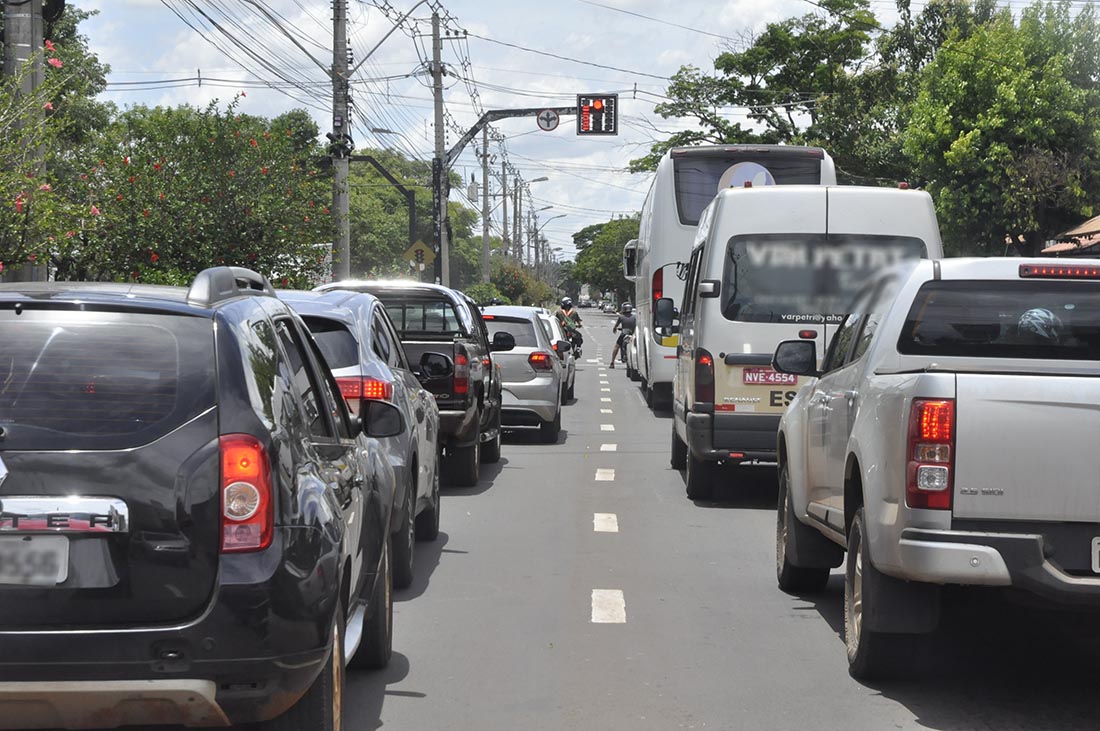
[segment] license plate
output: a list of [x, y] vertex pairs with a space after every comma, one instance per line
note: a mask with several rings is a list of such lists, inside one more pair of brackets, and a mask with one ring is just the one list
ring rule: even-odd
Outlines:
[[69, 538], [64, 536], [46, 535], [30, 535], [26, 536], [0, 536], [0, 584], [50, 586], [62, 583], [68, 578], [68, 566]]
[[793, 374], [781, 373], [769, 368], [760, 367], [758, 368], [743, 368], [743, 383], [747, 385], [796, 385], [798, 381], [798, 377]]
[[1100, 537], [1096, 537], [1092, 539], [1091, 550], [1092, 569], [1094, 573], [1100, 573]]

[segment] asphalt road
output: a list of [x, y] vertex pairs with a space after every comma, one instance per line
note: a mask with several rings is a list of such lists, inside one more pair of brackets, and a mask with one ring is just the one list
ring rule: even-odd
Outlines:
[[438, 542], [417, 544], [415, 584], [397, 595], [393, 662], [384, 672], [351, 672], [345, 702], [348, 729], [731, 729], [1097, 729], [1100, 725], [1096, 694], [1100, 655], [1096, 618], [1022, 607], [998, 593], [950, 595], [945, 611], [945, 628], [924, 643], [907, 681], [864, 686], [848, 676], [842, 638], [842, 575], [836, 571], [824, 595], [793, 598], [777, 590], [774, 569], [775, 471], [766, 467], [726, 472], [716, 500], [694, 503], [684, 496], [683, 476], [668, 466], [671, 415], [650, 413], [623, 369], [605, 370], [612, 343], [610, 315], [584, 314], [587, 333], [574, 402], [565, 408], [560, 443], [543, 446], [534, 432], [508, 434], [499, 465], [485, 466], [477, 488], [445, 490]]

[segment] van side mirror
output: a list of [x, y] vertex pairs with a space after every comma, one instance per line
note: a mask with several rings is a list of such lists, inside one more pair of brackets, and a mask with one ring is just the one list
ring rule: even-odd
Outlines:
[[654, 307], [653, 323], [655, 328], [671, 328], [678, 315], [676, 308], [672, 299], [665, 297], [657, 300]]
[[514, 336], [510, 332], [501, 331], [494, 334], [490, 349], [491, 352], [500, 352], [513, 350], [516, 345]]
[[781, 373], [815, 377], [820, 375], [817, 366], [816, 343], [812, 341], [800, 340], [788, 340], [780, 343], [773, 356], [772, 363], [773, 369]]
[[405, 429], [405, 424], [400, 410], [392, 404], [386, 402], [373, 400], [363, 400], [360, 410], [362, 430], [368, 437], [381, 438], [397, 436], [403, 433]]
[[419, 365], [421, 375], [429, 379], [442, 378], [450, 376], [453, 372], [453, 367], [450, 358], [443, 354], [434, 352], [426, 352], [421, 357]]
[[632, 239], [624, 246], [623, 255], [623, 265], [624, 277], [630, 281], [636, 281], [637, 277], [636, 268], [637, 246], [638, 242], [637, 239]]

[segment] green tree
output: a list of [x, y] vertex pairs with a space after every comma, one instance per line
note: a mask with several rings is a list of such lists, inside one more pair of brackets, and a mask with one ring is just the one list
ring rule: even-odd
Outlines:
[[604, 292], [616, 292], [619, 300], [629, 299], [628, 293], [633, 290], [632, 284], [624, 278], [622, 270], [622, 251], [627, 242], [631, 239], [637, 238], [639, 230], [639, 218], [635, 217], [615, 219], [603, 225], [600, 231], [593, 239], [591, 244], [578, 254], [572, 275], [576, 281], [585, 282]]
[[1096, 211], [1100, 187], [1100, 121], [1095, 113], [1099, 101], [1097, 61], [1100, 56], [1100, 24], [1091, 5], [1073, 13], [1069, 2], [1035, 4], [1023, 12], [1018, 26], [1007, 9], [965, 39], [949, 39], [922, 75], [920, 89], [903, 147], [936, 202], [942, 228], [951, 253], [1001, 253], [1007, 237], [1020, 254], [1034, 254], [1046, 238]]

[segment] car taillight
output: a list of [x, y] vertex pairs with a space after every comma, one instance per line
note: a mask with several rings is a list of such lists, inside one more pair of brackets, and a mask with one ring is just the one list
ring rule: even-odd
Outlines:
[[1094, 266], [1068, 265], [1034, 265], [1024, 264], [1019, 266], [1019, 277], [1024, 278], [1076, 279], [1096, 280], [1100, 278], [1100, 267]]
[[652, 279], [652, 299], [655, 302], [663, 297], [663, 269], [657, 269], [654, 273]]
[[537, 351], [530, 354], [528, 360], [531, 367], [537, 371], [547, 371], [552, 370], [551, 355], [543, 351]]
[[361, 399], [385, 401], [392, 401], [393, 395], [393, 384], [387, 381], [368, 377], [342, 377], [335, 380], [352, 416], [358, 416]]
[[454, 382], [453, 393], [464, 395], [468, 393], [469, 383], [469, 360], [465, 353], [460, 351], [455, 354], [454, 363]]
[[950, 510], [952, 502], [953, 468], [955, 429], [955, 403], [953, 399], [931, 400], [915, 399], [912, 404], [909, 423], [906, 498], [907, 505], [912, 508]]
[[254, 436], [246, 434], [229, 434], [220, 437], [221, 470], [221, 552], [226, 553], [249, 552], [266, 549], [272, 541], [274, 508], [269, 458], [262, 444]]
[[695, 402], [714, 403], [714, 367], [713, 358], [709, 352], [701, 348], [696, 348], [695, 353]]

